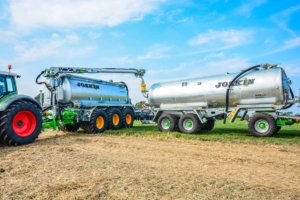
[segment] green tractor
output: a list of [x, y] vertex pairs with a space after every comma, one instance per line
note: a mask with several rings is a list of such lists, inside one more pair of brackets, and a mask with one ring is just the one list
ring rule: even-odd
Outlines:
[[17, 89], [16, 82], [16, 78], [20, 78], [20, 76], [14, 73], [10, 73], [11, 65], [8, 65], [9, 72], [4, 71], [0, 71], [0, 143], [1, 141], [5, 144], [10, 145], [21, 145], [31, 143], [36, 139], [41, 132], [42, 128], [42, 122], [41, 107], [39, 103], [34, 99], [29, 96], [25, 95], [18, 94]]

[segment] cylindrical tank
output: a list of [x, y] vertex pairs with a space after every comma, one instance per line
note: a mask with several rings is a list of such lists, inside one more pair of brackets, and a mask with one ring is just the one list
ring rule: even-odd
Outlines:
[[[71, 75], [67, 74], [60, 77], [60, 81], [55, 85], [58, 85], [57, 90], [57, 100], [61, 103], [75, 102], [79, 103], [83, 106], [94, 106], [104, 104], [124, 104], [128, 103], [128, 94], [127, 87], [122, 83], [107, 81], [100, 80]], [[49, 78], [50, 79], [45, 80], [53, 84], [51, 81], [53, 79]]]
[[[211, 76], [161, 83], [153, 84], [149, 90], [148, 102], [151, 106], [164, 109], [171, 108], [197, 108], [201, 107], [212, 108], [225, 108], [226, 91], [229, 84], [237, 74], [230, 74]], [[281, 105], [285, 106], [289, 93], [289, 86], [288, 79], [283, 69], [278, 67], [258, 70], [254, 70], [247, 72], [236, 81], [234, 83], [229, 92], [229, 107], [235, 107], [239, 105], [268, 104]]]

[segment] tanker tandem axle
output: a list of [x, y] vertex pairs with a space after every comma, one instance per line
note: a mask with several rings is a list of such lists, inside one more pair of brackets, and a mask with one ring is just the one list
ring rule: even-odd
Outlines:
[[[56, 67], [52, 67], [41, 72], [36, 79], [36, 84], [45, 84], [44, 101], [42, 108], [43, 123], [42, 124], [43, 129], [49, 128], [65, 130], [71, 132], [75, 132], [81, 127], [88, 133], [102, 133], [107, 129], [111, 129], [115, 130], [123, 128], [132, 128], [135, 116], [134, 108], [129, 97], [129, 90], [125, 82], [120, 82], [107, 81], [73, 75], [72, 73], [78, 74], [89, 73], [130, 73], [141, 79], [141, 86], [145, 85], [144, 83], [143, 76], [146, 70], [111, 68], [78, 68]], [[41, 82], [38, 81], [41, 75], [45, 76], [45, 80]]]
[[245, 120], [246, 115], [250, 111], [254, 113], [248, 122], [248, 127], [251, 134], [260, 137], [271, 136], [278, 132], [282, 126], [289, 125], [300, 122], [300, 117], [294, 116], [285, 116], [279, 113], [279, 111], [289, 108], [294, 104], [299, 101], [299, 97], [295, 97], [290, 87], [291, 81], [287, 77], [283, 68], [276, 65], [265, 64], [251, 67], [237, 74], [229, 74], [204, 77], [161, 83], [156, 83], [152, 85], [148, 92], [144, 94], [148, 101], [154, 115], [153, 121], [157, 123], [160, 131], [175, 131], [179, 128], [180, 132], [193, 134], [201, 131], [199, 130], [212, 130], [216, 119], [223, 119], [225, 125], [227, 116], [231, 117], [229, 122], [233, 122], [241, 111], [241, 120]]

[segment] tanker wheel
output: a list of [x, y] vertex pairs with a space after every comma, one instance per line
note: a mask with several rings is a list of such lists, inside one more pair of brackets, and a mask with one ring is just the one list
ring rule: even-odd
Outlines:
[[66, 131], [71, 132], [77, 132], [80, 126], [79, 124], [71, 125], [73, 124], [69, 124], [65, 125], [65, 127]]
[[42, 121], [42, 117], [41, 112], [37, 107], [37, 106], [30, 102], [17, 102], [9, 106], [7, 110], [1, 113], [0, 120], [0, 137], [3, 143], [10, 145], [21, 145], [31, 143], [36, 139], [41, 132]]
[[106, 113], [105, 112], [101, 110], [95, 109], [92, 114], [91, 117], [91, 119], [89, 123], [88, 127], [86, 127], [85, 131], [88, 133], [101, 133], [105, 131], [107, 127], [108, 122]]
[[134, 115], [132, 110], [127, 108], [126, 108], [122, 110], [122, 127], [127, 128], [131, 128], [133, 127], [134, 119]]
[[282, 127], [281, 126], [277, 126], [276, 131], [276, 133], [280, 131]]
[[209, 119], [205, 124], [202, 124], [202, 128], [200, 129], [204, 130], [208, 130], [209, 131], [213, 129], [215, 124], [215, 121], [213, 119]]
[[194, 134], [200, 132], [201, 128], [201, 123], [197, 115], [193, 114], [189, 113], [191, 114], [185, 114], [180, 117], [179, 124], [179, 128], [181, 132], [188, 134]]
[[165, 132], [176, 131], [178, 126], [178, 118], [175, 116], [171, 114], [163, 114], [165, 115], [161, 115], [158, 120], [158, 128], [161, 132]]
[[117, 130], [122, 128], [122, 115], [120, 109], [116, 108], [109, 108], [106, 112], [108, 120], [108, 128], [113, 130]]
[[250, 118], [248, 125], [249, 130], [251, 134], [257, 137], [266, 137], [274, 135], [277, 131], [277, 127], [275, 119], [271, 116], [267, 114], [263, 113], [259, 113], [254, 115]]

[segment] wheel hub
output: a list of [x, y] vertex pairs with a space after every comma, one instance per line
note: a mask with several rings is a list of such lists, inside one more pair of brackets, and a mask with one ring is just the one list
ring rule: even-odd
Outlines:
[[269, 123], [265, 120], [263, 119], [259, 119], [261, 120], [257, 120], [254, 125], [255, 130], [260, 133], [264, 133], [268, 131], [269, 127]]
[[161, 125], [162, 123], [162, 127], [165, 129], [169, 129], [170, 128], [170, 124], [171, 124], [169, 120], [167, 119], [163, 119]]
[[32, 134], [36, 128], [37, 122], [35, 117], [34, 114], [29, 111], [25, 110], [18, 112], [14, 117], [13, 119], [12, 126], [13, 129], [16, 134], [21, 137], [26, 137]]
[[261, 123], [260, 122], [259, 127], [262, 129], [266, 128], [266, 124], [265, 123]]
[[183, 125], [184, 129], [188, 130], [192, 130], [194, 125], [193, 126], [193, 121], [189, 119], [185, 119], [187, 120], [184, 120]]
[[23, 125], [23, 121], [22, 120], [18, 120], [16, 124], [17, 124], [18, 127], [21, 127]]

